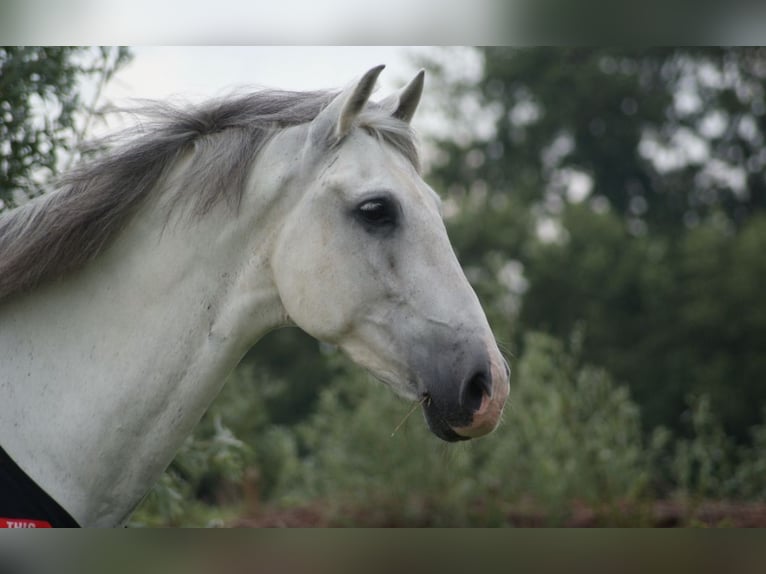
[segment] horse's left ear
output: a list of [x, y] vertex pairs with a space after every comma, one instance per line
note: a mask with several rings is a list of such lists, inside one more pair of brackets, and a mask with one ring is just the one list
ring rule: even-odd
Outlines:
[[368, 70], [356, 85], [353, 90], [345, 99], [336, 128], [335, 136], [340, 139], [350, 131], [357, 116], [365, 106], [373, 90], [379, 76], [386, 65], [380, 65]]
[[401, 90], [398, 95], [398, 101], [397, 106], [392, 115], [397, 118], [409, 123], [413, 116], [419, 103], [422, 94], [424, 82], [425, 70], [421, 69], [405, 88]]
[[375, 86], [378, 77], [385, 66], [379, 65], [366, 72], [359, 81], [342, 92], [313, 120], [311, 130], [313, 134], [312, 139], [316, 140], [330, 138], [337, 142], [350, 132], [358, 115], [364, 108]]

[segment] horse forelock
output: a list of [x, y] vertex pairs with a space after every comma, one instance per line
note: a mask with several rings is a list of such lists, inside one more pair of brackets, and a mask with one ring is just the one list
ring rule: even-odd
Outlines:
[[[156, 190], [160, 181], [184, 154], [191, 153], [193, 158], [172, 188], [173, 195], [168, 203], [175, 211], [186, 204], [195, 217], [202, 217], [222, 201], [234, 206], [239, 204], [253, 160], [273, 135], [285, 128], [310, 122], [331, 102], [338, 92], [328, 91], [300, 92], [265, 90], [241, 96], [212, 101], [196, 106], [176, 106], [165, 103], [151, 102], [131, 111], [143, 120], [137, 126], [111, 139], [110, 151], [62, 176], [57, 183], [57, 190], [0, 217], [0, 302], [14, 294], [32, 289], [41, 283], [60, 277], [92, 260], [125, 225], [138, 206]], [[357, 126], [368, 131], [400, 152], [419, 170], [419, 161], [415, 140], [408, 124], [391, 116], [390, 111], [370, 102], [358, 119]]]

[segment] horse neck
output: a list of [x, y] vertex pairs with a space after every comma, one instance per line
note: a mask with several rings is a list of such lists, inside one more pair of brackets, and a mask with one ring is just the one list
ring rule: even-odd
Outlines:
[[181, 217], [167, 221], [163, 212], [150, 203], [137, 214], [107, 250], [80, 271], [0, 306], [0, 434], [4, 450], [82, 525], [113, 525], [125, 519], [165, 468], [220, 389], [226, 376], [245, 352], [262, 334], [285, 321], [284, 313], [269, 275], [269, 224], [233, 215], [223, 205], [191, 226]]

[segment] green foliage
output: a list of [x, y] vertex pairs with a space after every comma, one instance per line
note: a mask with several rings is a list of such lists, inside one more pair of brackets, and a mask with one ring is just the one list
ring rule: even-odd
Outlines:
[[[427, 430], [419, 412], [406, 416], [413, 406], [396, 397], [387, 389], [357, 372], [335, 379], [329, 387], [322, 391], [316, 413], [296, 430], [305, 454], [299, 479], [287, 494], [292, 500], [316, 498], [335, 501], [338, 520], [350, 509], [360, 509], [378, 516], [378, 521], [386, 522], [436, 525], [444, 523], [468, 510], [461, 505], [470, 489], [472, 478], [470, 474], [471, 451], [459, 444], [455, 448], [436, 442]], [[397, 425], [406, 417], [406, 421], [397, 431]]]
[[230, 426], [235, 426], [240, 436], [247, 436], [265, 423], [265, 413], [255, 389], [252, 370], [240, 369], [229, 379], [218, 399], [203, 417], [193, 434], [188, 437], [167, 470], [130, 519], [133, 526], [183, 525], [192, 526], [203, 526], [221, 519], [227, 503], [239, 502], [242, 497], [241, 486], [247, 469], [254, 465], [256, 458], [252, 444], [235, 437]]
[[[641, 505], [655, 497], [698, 501], [711, 498], [765, 500], [762, 475], [766, 465], [766, 419], [753, 429], [753, 446], [740, 448], [725, 434], [706, 397], [688, 400], [683, 436], [677, 438], [661, 426], [646, 440], [641, 430], [639, 409], [624, 386], [616, 385], [605, 371], [583, 363], [580, 357], [581, 338], [576, 333], [568, 347], [541, 332], [527, 335], [523, 355], [516, 364], [512, 395], [501, 427], [485, 439], [450, 445], [438, 441], [427, 429], [420, 412], [410, 412], [413, 407], [336, 356], [329, 359], [338, 373], [319, 395], [316, 411], [299, 425], [270, 425], [261, 417], [270, 382], [247, 367], [236, 374], [134, 518], [134, 524], [211, 524], [243, 512], [241, 488], [237, 488], [248, 469], [257, 469], [261, 498], [281, 507], [321, 504], [331, 523], [340, 525], [495, 526], [511, 524], [513, 511], [520, 508], [545, 516], [551, 524], [560, 524], [570, 516], [573, 501], [598, 510], [609, 524], [626, 524], [620, 509], [625, 504]], [[242, 442], [232, 438], [225, 424], [240, 428], [249, 417], [257, 421]], [[221, 507], [220, 492], [229, 492], [229, 497]]]
[[751, 443], [747, 446], [737, 445], [734, 439], [724, 431], [719, 419], [715, 416], [709, 396], [688, 396], [687, 409], [684, 413], [684, 435], [674, 440], [672, 434], [662, 427], [656, 428], [649, 445], [648, 453], [655, 494], [663, 496], [675, 496], [687, 501], [701, 501], [707, 499], [723, 499], [761, 501], [766, 500], [766, 489], [764, 489], [763, 472], [766, 467], [766, 411], [762, 412], [761, 422], [751, 428]]
[[488, 480], [497, 482], [499, 491], [512, 501], [529, 497], [550, 511], [566, 507], [567, 501], [578, 500], [593, 504], [608, 503], [635, 498], [644, 493], [649, 478], [645, 464], [638, 406], [633, 403], [624, 387], [615, 386], [606, 372], [587, 365], [580, 365], [577, 357], [565, 351], [561, 343], [543, 334], [529, 334], [525, 343], [525, 352], [519, 363], [502, 440], [488, 442], [481, 447], [489, 449], [487, 463], [480, 474]]
[[[520, 361], [513, 397], [503, 425], [488, 439], [453, 445], [439, 442], [428, 431], [419, 412], [406, 416], [412, 406], [393, 395], [389, 390], [353, 369], [339, 375], [321, 392], [316, 412], [301, 425], [271, 429], [254, 449], [261, 473], [270, 472], [274, 484], [267, 495], [286, 504], [303, 504], [320, 499], [330, 505], [335, 522], [350, 523], [359, 520], [375, 524], [448, 525], [505, 523], [507, 510], [520, 501], [532, 502], [537, 507], [557, 511], [573, 498], [595, 503], [637, 497], [647, 484], [637, 410], [624, 388], [615, 388], [604, 371], [580, 366], [558, 343], [543, 334], [530, 336], [525, 357]], [[219, 412], [236, 394], [226, 390], [211, 412]], [[157, 493], [165, 497], [172, 504], [170, 493]]]
[[[76, 146], [81, 143], [91, 118], [97, 112], [93, 108], [103, 86], [130, 57], [126, 48], [51, 47], [7, 47], [0, 47], [0, 146], [0, 211], [14, 206], [18, 201], [41, 194], [43, 185], [51, 175], [58, 173], [63, 159], [77, 153]], [[84, 84], [92, 81], [95, 94], [91, 99], [85, 96]]]
[[671, 467], [677, 488], [683, 496], [711, 497], [718, 496], [725, 492], [725, 482], [732, 475], [731, 462], [731, 440], [725, 433], [711, 411], [709, 398], [703, 397], [691, 401], [691, 408], [688, 412], [692, 433], [691, 438], [678, 440], [675, 446], [675, 455]]
[[[491, 193], [513, 193], [528, 203], [541, 204], [550, 214], [568, 199], [566, 178], [574, 172], [586, 174], [594, 182], [591, 197], [599, 197], [624, 219], [642, 224], [631, 226], [635, 231], [646, 228], [672, 234], [683, 230], [685, 222], [703, 219], [719, 210], [736, 223], [764, 207], [761, 147], [764, 127], [764, 52], [760, 49], [654, 49], [650, 50], [575, 48], [568, 49], [491, 47], [478, 50], [484, 66], [479, 80], [456, 81], [449, 71], [450, 59], [436, 57], [424, 62], [433, 72], [438, 89], [451, 104], [455, 125], [475, 121], [478, 114], [460, 117], [468, 99], [476, 101], [494, 117], [493, 133], [458, 142], [450, 135], [438, 142], [442, 157], [434, 175], [453, 189], [470, 189], [480, 180]], [[722, 174], [726, 169], [747, 165], [744, 193]], [[730, 129], [723, 129], [718, 121], [730, 122]]]
[[766, 483], [763, 479], [766, 474], [766, 407], [762, 412], [761, 423], [751, 428], [751, 445], [747, 447], [738, 447], [737, 454], [739, 463], [730, 482], [731, 491], [740, 497], [752, 500], [766, 501]]
[[[726, 433], [746, 444], [766, 402], [766, 357], [761, 346], [766, 337], [765, 306], [759, 290], [766, 280], [764, 207], [766, 195], [762, 147], [766, 131], [766, 53], [761, 49], [515, 49], [499, 47], [476, 50], [483, 67], [478, 78], [462, 79], [450, 70], [450, 57], [435, 56], [424, 63], [431, 68], [435, 92], [444, 94], [444, 108], [454, 129], [432, 142], [438, 149], [430, 177], [452, 208], [448, 223], [453, 242], [500, 338], [515, 352], [523, 351], [524, 333], [539, 329], [563, 341], [579, 330], [583, 335], [583, 359], [606, 369], [616, 381], [627, 384], [639, 405], [646, 434], [661, 424], [678, 433], [687, 394], [707, 395]], [[517, 271], [515, 280], [508, 281], [508, 269]]]
[[293, 425], [305, 419], [315, 408], [319, 390], [325, 382], [331, 380], [339, 367], [335, 362], [326, 360], [330, 350], [299, 329], [277, 329], [263, 337], [254, 348], [249, 351], [244, 360], [245, 364], [253, 366], [269, 373], [268, 395], [264, 397], [269, 418], [274, 423], [282, 425]]

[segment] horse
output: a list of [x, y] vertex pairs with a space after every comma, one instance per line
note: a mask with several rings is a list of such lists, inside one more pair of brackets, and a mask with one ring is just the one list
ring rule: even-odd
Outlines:
[[55, 190], [7, 213], [0, 220], [0, 449], [18, 480], [24, 480], [61, 513], [67, 526], [122, 526], [179, 449], [244, 354], [268, 331], [294, 325], [321, 341], [335, 346], [403, 398], [420, 402], [429, 430], [449, 443], [486, 435], [498, 425], [509, 390], [510, 370], [497, 345], [480, 302], [464, 274], [448, 238], [438, 195], [422, 180], [417, 143], [410, 123], [424, 88], [423, 69], [403, 88], [377, 102], [370, 98], [383, 66], [376, 66], [343, 89], [299, 92], [266, 89], [185, 107], [155, 102], [143, 110], [147, 117], [130, 138], [117, 141], [111, 150], [64, 175]]

